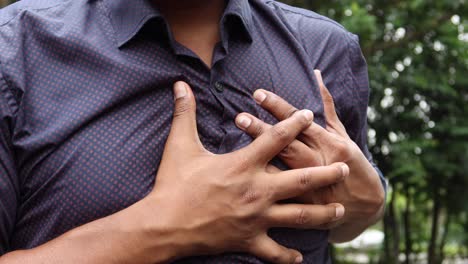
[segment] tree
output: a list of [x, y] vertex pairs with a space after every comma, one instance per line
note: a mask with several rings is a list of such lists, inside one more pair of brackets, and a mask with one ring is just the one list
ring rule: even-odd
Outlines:
[[[397, 263], [399, 253], [404, 252], [407, 264], [422, 251], [426, 251], [429, 263], [441, 263], [444, 256], [446, 242], [459, 243], [454, 253], [466, 254], [468, 198], [464, 186], [468, 186], [467, 154], [468, 150], [468, 52], [468, 34], [464, 31], [468, 24], [464, 18], [468, 13], [468, 9], [464, 0], [436, 1], [411, 0], [407, 1], [364, 1], [352, 0], [306, 1], [286, 1], [287, 2], [315, 10], [340, 22], [349, 30], [359, 35], [364, 54], [368, 60], [372, 94], [369, 115], [371, 149], [378, 164], [390, 181], [389, 200], [384, 221], [386, 237], [384, 263]], [[451, 230], [462, 230], [461, 235]]]

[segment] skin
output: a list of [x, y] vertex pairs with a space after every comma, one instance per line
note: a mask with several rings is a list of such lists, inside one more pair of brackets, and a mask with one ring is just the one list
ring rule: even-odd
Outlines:
[[208, 0], [204, 1], [184, 0], [175, 1], [159, 0], [155, 0], [153, 3], [164, 17], [169, 24], [173, 35], [176, 41], [190, 49], [203, 61], [208, 68], [211, 68], [214, 47], [220, 40], [219, 21], [220, 21], [226, 5], [226, 1], [222, 0]]
[[[300, 136], [281, 152], [279, 156], [287, 165], [294, 169], [315, 166], [321, 166], [338, 162], [345, 162], [350, 168], [350, 177], [339, 183], [307, 193], [297, 198], [301, 202], [316, 204], [324, 204], [334, 202], [342, 203], [346, 208], [346, 214], [342, 220], [322, 226], [322, 228], [331, 228], [329, 240], [335, 243], [350, 241], [360, 234], [368, 227], [382, 218], [384, 209], [385, 192], [376, 171], [356, 144], [351, 140], [336, 113], [333, 98], [324, 84], [320, 71], [315, 71], [323, 102], [326, 120], [326, 127], [324, 128], [314, 123], [302, 132]], [[299, 110], [273, 93], [263, 90], [259, 90], [254, 93], [255, 100], [279, 120], [284, 120]], [[236, 125], [255, 138], [261, 135], [272, 126], [247, 113], [241, 113], [236, 119]]]
[[179, 82], [174, 85], [175, 101], [174, 118], [158, 172], [154, 189], [147, 197], [128, 208], [117, 213], [82, 226], [34, 249], [11, 252], [0, 258], [0, 264], [31, 263], [166, 263], [186, 256], [218, 254], [224, 252], [246, 252], [273, 263], [301, 263], [302, 257], [298, 251], [283, 247], [267, 236], [267, 229], [274, 227], [284, 227], [309, 229], [340, 220], [344, 213], [344, 208], [339, 202], [325, 205], [311, 204], [286, 204], [278, 202], [335, 184], [346, 178], [349, 170], [346, 164], [340, 163], [324, 166], [285, 171], [280, 171], [267, 163], [291, 142], [312, 123], [313, 116], [311, 111], [300, 111], [267, 130], [248, 146], [233, 153], [218, 155], [209, 152], [201, 144], [197, 133], [195, 97], [187, 83]]

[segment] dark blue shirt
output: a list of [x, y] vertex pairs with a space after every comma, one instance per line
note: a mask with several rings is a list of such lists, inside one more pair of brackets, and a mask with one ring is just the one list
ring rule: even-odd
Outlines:
[[[255, 103], [251, 96], [255, 89], [264, 88], [273, 91], [297, 107], [312, 109], [318, 123], [323, 124], [323, 107], [313, 72], [314, 68], [322, 70], [326, 84], [335, 98], [339, 115], [351, 137], [371, 159], [366, 146], [366, 111], [369, 93], [367, 70], [356, 36], [348, 32], [335, 22], [312, 12], [267, 0], [230, 0], [220, 23], [221, 41], [215, 48], [211, 67], [207, 67], [193, 52], [175, 41], [164, 18], [146, 0], [24, 0], [0, 10], [0, 254], [13, 250], [31, 248], [46, 242], [78, 226], [121, 210], [141, 199], [151, 191], [171, 122], [173, 109], [172, 86], [176, 80], [186, 80], [193, 89], [198, 102], [197, 118], [201, 140], [207, 149], [216, 153], [226, 153], [247, 145], [252, 139], [235, 126], [234, 119], [239, 112], [247, 111], [270, 123], [276, 123], [275, 119]], [[298, 249], [304, 254], [306, 263], [328, 263], [327, 231], [275, 229], [269, 233], [281, 244]], [[220, 256], [188, 259], [186, 263], [263, 263], [257, 258], [243, 254], [227, 254]]]

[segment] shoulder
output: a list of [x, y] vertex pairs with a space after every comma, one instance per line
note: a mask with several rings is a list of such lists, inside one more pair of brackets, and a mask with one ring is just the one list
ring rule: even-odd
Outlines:
[[339, 23], [327, 17], [306, 9], [291, 6], [277, 1], [269, 0], [257, 0], [262, 4], [267, 7], [300, 39], [307, 42], [317, 42], [320, 40], [327, 42], [332, 42], [344, 44], [348, 44], [350, 42], [357, 41], [357, 37], [348, 31]]
[[0, 9], [0, 47], [5, 50], [13, 46], [20, 45], [24, 40], [33, 38], [39, 32], [47, 32], [56, 29], [58, 24], [63, 24], [67, 23], [67, 16], [69, 16], [70, 11], [75, 9], [71, 7], [79, 3], [87, 0], [77, 0], [74, 4], [72, 0], [21, 0], [2, 9]]
[[23, 0], [14, 3], [4, 8], [0, 9], [0, 27], [4, 27], [6, 25], [15, 21], [16, 20], [20, 20], [23, 15], [33, 14], [35, 13], [40, 14], [44, 14], [55, 9], [65, 8], [65, 7], [69, 1], [65, 0]]
[[70, 24], [74, 19], [69, 15], [79, 6], [89, 0], [20, 0], [0, 10], [0, 73], [9, 85], [12, 83], [12, 78], [24, 76], [26, 65], [32, 54], [36, 54], [40, 47], [39, 43], [47, 36], [51, 35], [51, 32], [56, 32], [63, 33], [64, 25]]
[[291, 6], [281, 2], [270, 0], [261, 0], [261, 2], [272, 9], [276, 12], [286, 16], [286, 17], [292, 21], [303, 20], [303, 21], [324, 26], [331, 30], [345, 31], [344, 27], [337, 22], [327, 17], [307, 9]]
[[10, 60], [14, 60], [18, 61], [21, 54], [26, 54], [31, 46], [29, 44], [40, 41], [42, 37], [55, 34], [60, 34], [69, 29], [68, 25], [74, 23], [77, 14], [82, 13], [83, 8], [89, 0], [21, 0], [4, 8], [0, 9], [0, 50], [3, 50], [0, 54], [0, 62], [4, 64]]

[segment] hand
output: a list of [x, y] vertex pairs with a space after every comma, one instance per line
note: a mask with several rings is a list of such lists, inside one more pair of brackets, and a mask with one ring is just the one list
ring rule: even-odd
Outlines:
[[326, 205], [278, 204], [277, 201], [285, 200], [340, 181], [346, 176], [348, 169], [345, 164], [339, 163], [326, 166], [278, 172], [267, 163], [298, 136], [298, 134], [312, 123], [312, 111], [299, 111], [283, 121], [268, 129], [248, 146], [233, 153], [218, 155], [211, 153], [202, 146], [197, 132], [195, 104], [194, 96], [187, 84], [178, 81], [175, 86], [175, 111], [173, 121], [157, 176], [154, 190], [146, 198], [152, 205], [157, 204], [158, 216], [163, 216], [168, 229], [181, 234], [177, 243], [183, 246], [177, 257], [196, 255], [216, 254], [224, 252], [247, 252], [274, 263], [300, 263], [303, 259], [299, 252], [281, 246], [267, 236], [267, 230], [272, 227], [313, 228], [339, 219], [345, 213], [342, 204], [334, 203]]
[[[328, 165], [337, 162], [343, 162], [349, 165], [349, 177], [339, 183], [308, 192], [298, 198], [298, 200], [315, 204], [325, 204], [335, 202], [342, 203], [346, 208], [345, 217], [340, 221], [327, 224], [323, 227], [330, 228], [359, 222], [366, 223], [366, 227], [380, 218], [384, 203], [384, 191], [377, 173], [357, 145], [351, 140], [336, 113], [333, 98], [324, 84], [320, 72], [315, 71], [323, 102], [326, 121], [325, 129], [315, 123], [311, 125], [300, 134], [298, 138], [286, 147], [278, 156], [290, 167], [294, 169], [308, 167]], [[259, 90], [253, 95], [256, 101], [279, 120], [284, 120], [299, 111], [277, 95], [264, 90]], [[255, 138], [260, 136], [272, 126], [247, 113], [241, 113], [236, 119], [237, 126]], [[353, 234], [339, 240], [348, 240], [359, 233], [357, 229]]]

